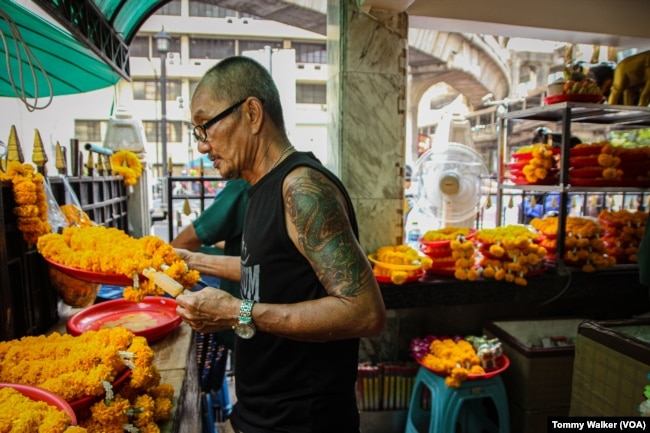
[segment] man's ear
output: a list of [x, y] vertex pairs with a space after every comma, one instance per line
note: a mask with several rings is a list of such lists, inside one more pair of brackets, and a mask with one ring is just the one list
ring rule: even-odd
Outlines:
[[262, 126], [264, 118], [264, 112], [262, 104], [258, 99], [252, 98], [246, 104], [246, 119], [251, 126], [253, 133], [258, 133]]

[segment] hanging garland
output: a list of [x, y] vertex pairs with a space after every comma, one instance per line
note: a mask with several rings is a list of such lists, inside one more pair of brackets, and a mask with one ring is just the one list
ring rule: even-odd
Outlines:
[[36, 172], [32, 165], [16, 161], [12, 161], [8, 163], [7, 171], [4, 173], [0, 172], [0, 180], [8, 180], [12, 182], [14, 199], [16, 204], [12, 212], [17, 216], [17, 226], [23, 235], [23, 239], [28, 243], [35, 244], [40, 236], [51, 231], [51, 227], [48, 221], [48, 208], [44, 186], [44, 178], [40, 173]]
[[142, 165], [136, 154], [130, 151], [124, 150], [120, 150], [111, 155], [111, 161], [112, 171], [114, 175], [120, 175], [124, 177], [124, 184], [127, 186], [131, 186], [136, 184], [143, 171]]

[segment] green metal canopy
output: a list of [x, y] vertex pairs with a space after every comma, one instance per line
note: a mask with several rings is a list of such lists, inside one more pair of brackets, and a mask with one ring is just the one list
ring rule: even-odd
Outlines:
[[0, 0], [0, 56], [5, 60], [0, 70], [0, 96], [32, 98], [38, 98], [86, 92], [113, 85], [122, 77], [130, 79], [128, 65], [128, 45], [144, 21], [168, 0], [32, 0], [52, 17], [50, 21], [12, 0]]

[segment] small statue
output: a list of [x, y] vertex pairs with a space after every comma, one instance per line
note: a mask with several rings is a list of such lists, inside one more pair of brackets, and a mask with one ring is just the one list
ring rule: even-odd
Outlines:
[[612, 84], [608, 100], [609, 105], [614, 105], [622, 103], [625, 105], [648, 106], [650, 103], [650, 51], [647, 51], [627, 57], [618, 63], [614, 71]]

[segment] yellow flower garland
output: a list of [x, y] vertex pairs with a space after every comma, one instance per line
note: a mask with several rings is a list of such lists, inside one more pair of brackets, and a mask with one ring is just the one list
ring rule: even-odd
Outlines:
[[35, 244], [39, 237], [51, 231], [51, 227], [48, 220], [48, 207], [43, 183], [45, 179], [40, 173], [36, 172], [33, 166], [29, 164], [25, 164], [15, 161], [11, 161], [8, 165], [6, 173], [0, 172], [0, 180], [8, 180], [12, 181], [14, 199], [17, 204], [13, 211], [17, 218], [17, 226], [23, 235], [23, 239], [28, 243]]
[[472, 344], [465, 340], [460, 340], [456, 343], [451, 339], [436, 339], [429, 345], [429, 353], [425, 354], [421, 361], [423, 365], [432, 370], [445, 374], [445, 382], [447, 386], [458, 388], [469, 374], [484, 374], [485, 371], [481, 365], [481, 362]]
[[452, 251], [452, 256], [455, 260], [455, 270], [454, 275], [456, 279], [474, 281], [478, 279], [479, 275], [478, 271], [474, 266], [475, 245], [472, 240], [467, 240], [462, 236], [450, 242], [450, 247]]
[[430, 242], [445, 241], [449, 240], [449, 241], [457, 239], [459, 236], [466, 237], [470, 235], [472, 229], [465, 227], [445, 227], [445, 228], [427, 231], [422, 237], [424, 241]]
[[549, 170], [555, 166], [555, 160], [551, 145], [539, 143], [532, 146], [531, 150], [532, 157], [522, 169], [522, 171], [525, 176], [527, 181], [532, 183], [546, 178], [549, 172]]
[[141, 162], [135, 153], [125, 150], [116, 151], [110, 158], [113, 175], [122, 175], [124, 178], [124, 183], [128, 186], [135, 185], [142, 173], [143, 169]]
[[[156, 423], [169, 419], [171, 415], [173, 388], [170, 384], [161, 384], [159, 372], [153, 363], [154, 354], [144, 337], [138, 337], [120, 326], [93, 331], [87, 331], [77, 337], [55, 333], [48, 336], [34, 336], [0, 343], [0, 381], [38, 386], [57, 394], [67, 401], [72, 401], [82, 397], [106, 395], [105, 399], [94, 404], [84, 416], [78, 417], [80, 426], [73, 430], [67, 429], [65, 433], [89, 431], [96, 432], [123, 431], [123, 426], [130, 423], [142, 432], [159, 431]], [[127, 368], [131, 368], [131, 375], [117, 394], [104, 383], [110, 383]], [[0, 413], [7, 413], [11, 409], [0, 404]]]
[[482, 229], [477, 232], [476, 238], [487, 250], [487, 256], [483, 256], [479, 264], [483, 270], [482, 275], [486, 278], [493, 278], [499, 281], [513, 282], [518, 285], [527, 286], [527, 281], [525, 277], [530, 271], [538, 268], [547, 251], [544, 247], [537, 244], [537, 235], [524, 226], [514, 225], [509, 225], [490, 229]]
[[[597, 269], [601, 269], [616, 264], [616, 258], [606, 254], [604, 242], [600, 238], [602, 229], [600, 225], [592, 219], [579, 217], [567, 217], [566, 221], [565, 250], [564, 259], [569, 264], [577, 265], [580, 264], [584, 272], [593, 272]], [[558, 217], [545, 217], [543, 218], [534, 218], [530, 223], [535, 229], [547, 236], [553, 236], [557, 234], [558, 226]], [[544, 240], [544, 244], [552, 249], [556, 247], [557, 240], [553, 238]]]
[[126, 288], [124, 292], [125, 300], [140, 301], [146, 294], [162, 295], [164, 291], [148, 280], [139, 281], [139, 276], [147, 267], [162, 271], [177, 281], [187, 289], [193, 287], [199, 280], [199, 272], [195, 270], [188, 270], [185, 263], [174, 250], [172, 246], [156, 236], [150, 235], [137, 239], [130, 236], [120, 229], [101, 226], [73, 227], [66, 227], [61, 234], [49, 233], [39, 238], [37, 245], [38, 251], [46, 258], [56, 263], [77, 269], [110, 274], [119, 274], [134, 278], [134, 285]]

